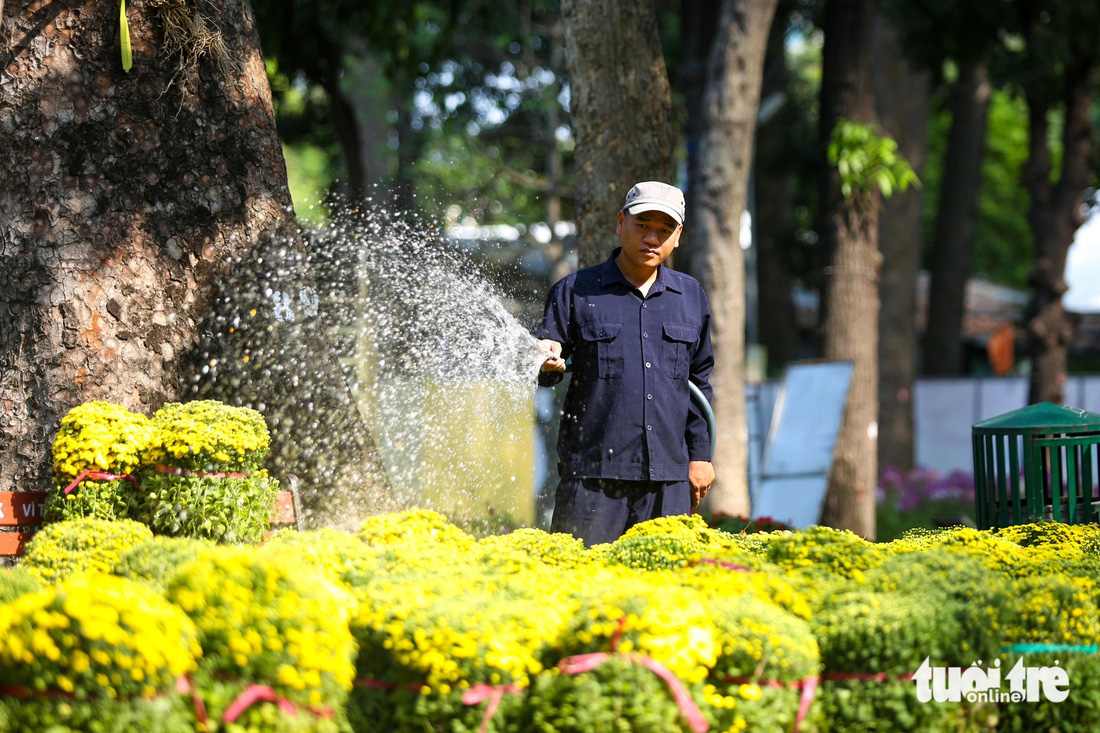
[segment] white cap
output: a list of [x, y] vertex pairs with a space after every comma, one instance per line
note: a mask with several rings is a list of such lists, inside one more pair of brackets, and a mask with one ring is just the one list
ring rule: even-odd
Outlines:
[[673, 217], [679, 226], [684, 223], [686, 205], [683, 192], [679, 188], [657, 181], [647, 181], [638, 183], [631, 188], [627, 195], [623, 208], [628, 213], [634, 215], [644, 211], [660, 211]]

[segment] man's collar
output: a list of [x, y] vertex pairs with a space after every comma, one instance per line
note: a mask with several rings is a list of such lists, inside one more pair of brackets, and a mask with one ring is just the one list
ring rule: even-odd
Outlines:
[[[621, 251], [621, 247], [617, 247], [601, 267], [600, 276], [600, 283], [602, 287], [607, 287], [617, 282], [631, 289], [636, 289], [624, 276], [615, 261]], [[663, 265], [659, 265], [657, 273], [657, 277], [649, 293], [655, 293], [667, 289], [678, 293], [683, 292], [678, 279], [670, 270]]]

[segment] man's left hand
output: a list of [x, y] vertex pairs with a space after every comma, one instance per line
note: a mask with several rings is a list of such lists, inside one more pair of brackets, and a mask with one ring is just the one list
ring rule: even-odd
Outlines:
[[689, 464], [689, 481], [691, 485], [692, 493], [692, 509], [696, 508], [700, 502], [706, 495], [711, 485], [715, 479], [715, 473], [713, 465], [710, 461], [691, 461]]

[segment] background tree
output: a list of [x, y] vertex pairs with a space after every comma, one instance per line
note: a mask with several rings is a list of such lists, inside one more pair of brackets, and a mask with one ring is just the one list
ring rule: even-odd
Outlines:
[[[1061, 303], [1067, 288], [1064, 276], [1067, 252], [1083, 219], [1085, 192], [1091, 181], [1090, 162], [1096, 130], [1090, 111], [1100, 50], [1100, 6], [1083, 0], [1035, 3], [1019, 0], [1013, 4], [1025, 43], [1017, 57], [1020, 83], [1029, 111], [1029, 157], [1021, 179], [1032, 199], [1028, 214], [1037, 259], [1028, 279], [1034, 292], [1026, 314], [1029, 353], [1033, 364], [1029, 382], [1029, 402], [1063, 403], [1068, 343], [1072, 340], [1074, 324]], [[1054, 166], [1049, 140], [1055, 111], [1060, 112], [1062, 158], [1057, 180], [1052, 177]]]
[[923, 357], [924, 373], [938, 375], [960, 374], [964, 371], [962, 342], [966, 284], [970, 277], [982, 179], [982, 165], [986, 144], [987, 122], [992, 90], [987, 62], [981, 58], [964, 60], [959, 69], [959, 77], [953, 88], [952, 119], [940, 190], [933, 244], [929, 259], [930, 279]]
[[740, 246], [742, 214], [745, 210], [753, 153], [753, 142], [767, 39], [777, 2], [725, 0], [718, 14], [716, 32], [707, 62], [706, 81], [697, 128], [698, 152], [697, 178], [693, 182], [689, 234], [699, 276], [707, 292], [712, 312], [712, 336], [716, 367], [711, 377], [718, 444], [714, 459], [717, 477], [708, 508], [736, 515], [749, 514], [744, 378], [745, 330], [745, 283], [744, 252]]
[[[100, 398], [149, 414], [166, 401], [210, 394], [262, 410], [273, 431], [273, 464], [280, 474], [300, 476], [306, 505], [316, 523], [348, 526], [367, 513], [393, 506], [385, 474], [340, 375], [326, 357], [331, 350], [314, 310], [317, 300], [292, 211], [263, 61], [250, 6], [234, 0], [197, 11], [188, 6], [149, 3], [127, 10], [134, 53], [131, 73], [122, 70], [117, 33], [118, 4], [102, 1], [77, 9], [58, 3], [39, 4], [5, 20], [15, 44], [0, 61], [5, 92], [0, 102], [0, 172], [8, 183], [0, 202], [0, 300], [6, 305], [0, 324], [0, 490], [44, 488], [50, 477], [49, 446], [61, 416], [75, 404]], [[190, 29], [185, 35], [161, 35], [174, 26]]]
[[631, 184], [644, 180], [672, 181], [672, 155], [676, 137], [672, 128], [671, 95], [653, 6], [648, 3], [625, 4], [607, 0], [562, 0], [566, 54], [569, 65], [571, 110], [576, 144], [575, 190], [579, 264], [583, 267], [595, 264], [607, 258], [613, 238], [615, 217]]
[[[877, 234], [880, 201], [877, 187], [854, 186], [842, 193], [842, 173], [837, 164], [826, 166], [821, 189], [821, 234], [827, 258], [823, 296], [825, 306], [823, 351], [826, 358], [853, 361], [854, 369], [844, 418], [835, 448], [834, 461], [822, 517], [822, 524], [847, 529], [871, 539], [875, 532], [876, 442], [878, 402], [877, 341], [879, 308], [878, 291], [880, 263]], [[819, 125], [821, 141], [838, 142], [836, 127], [843, 121], [868, 126], [875, 122], [870, 76], [873, 0], [829, 0], [824, 9], [825, 45], [823, 59]], [[832, 157], [836, 163], [845, 151], [859, 146], [858, 140], [840, 145]]]
[[983, 177], [983, 160], [987, 144], [987, 123], [994, 84], [990, 69], [1002, 44], [1004, 3], [957, 3], [938, 0], [917, 4], [886, 0], [883, 4], [886, 15], [902, 30], [901, 39], [910, 63], [942, 81], [945, 68], [955, 77], [946, 84], [945, 96], [950, 100], [950, 127], [942, 167], [942, 176], [936, 179], [939, 197], [928, 260], [930, 275], [927, 316], [922, 355], [923, 372], [930, 374], [959, 374], [964, 371], [962, 341], [966, 283], [970, 278], [980, 211]]
[[[878, 237], [882, 266], [879, 288], [880, 312], [878, 357], [879, 370], [878, 465], [908, 471], [914, 467], [913, 389], [917, 370], [917, 285], [922, 246], [922, 189], [915, 187], [885, 200], [879, 221]], [[902, 55], [899, 33], [882, 13], [876, 13], [872, 39], [872, 83], [877, 117], [884, 132], [898, 143], [900, 154], [909, 161], [918, 176], [922, 173], [927, 141], [927, 123], [930, 74], [916, 68]]]

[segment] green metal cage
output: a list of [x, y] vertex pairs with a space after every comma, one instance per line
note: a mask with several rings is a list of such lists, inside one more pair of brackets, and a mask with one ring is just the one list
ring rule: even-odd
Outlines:
[[1039, 403], [974, 424], [972, 428], [974, 467], [976, 523], [982, 529], [1024, 524], [1044, 519], [1073, 524], [1090, 523], [1100, 521], [1100, 414], [1049, 403]]

